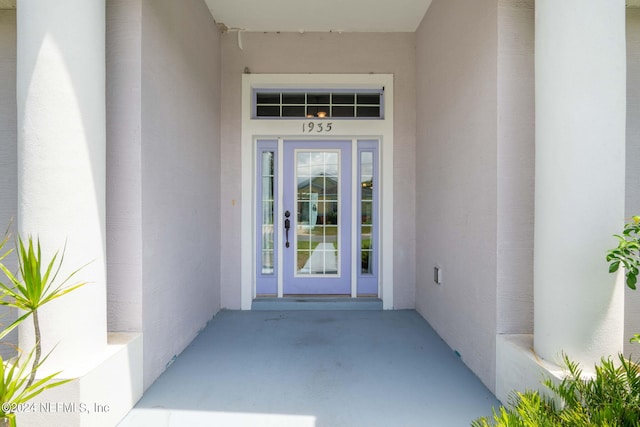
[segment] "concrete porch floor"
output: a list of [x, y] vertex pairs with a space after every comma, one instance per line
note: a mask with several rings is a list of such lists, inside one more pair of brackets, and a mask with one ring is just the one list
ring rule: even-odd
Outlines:
[[121, 423], [120, 427], [198, 427], [202, 426], [349, 427], [469, 426], [472, 419], [491, 414], [491, 408], [500, 404], [492, 394], [462, 362], [417, 312], [411, 310], [395, 311], [221, 311], [146, 393]]

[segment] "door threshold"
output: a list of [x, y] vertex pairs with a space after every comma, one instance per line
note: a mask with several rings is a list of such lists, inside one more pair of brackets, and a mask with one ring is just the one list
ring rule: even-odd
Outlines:
[[374, 297], [364, 297], [354, 298], [343, 296], [286, 296], [282, 298], [270, 297], [259, 297], [253, 300], [252, 305], [252, 310], [261, 311], [303, 310], [383, 310], [383, 304], [381, 299]]

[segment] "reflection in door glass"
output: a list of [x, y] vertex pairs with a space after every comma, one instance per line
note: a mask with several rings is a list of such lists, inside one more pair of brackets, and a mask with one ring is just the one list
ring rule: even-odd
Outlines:
[[262, 274], [270, 275], [274, 274], [274, 152], [262, 152], [262, 216], [262, 242], [261, 246], [262, 250]]
[[296, 233], [296, 275], [337, 275], [339, 271], [339, 249], [338, 244], [339, 230], [339, 178], [338, 171], [339, 157], [337, 151], [296, 151], [296, 180], [297, 184], [296, 199], [297, 212]]
[[374, 236], [373, 229], [374, 201], [373, 197], [374, 193], [373, 185], [374, 181], [374, 165], [373, 161], [374, 157], [372, 151], [362, 151], [360, 154], [360, 197], [361, 211], [360, 220], [361, 232], [360, 236], [361, 240], [360, 244], [361, 260], [361, 272], [363, 275], [368, 274], [373, 274], [374, 270]]

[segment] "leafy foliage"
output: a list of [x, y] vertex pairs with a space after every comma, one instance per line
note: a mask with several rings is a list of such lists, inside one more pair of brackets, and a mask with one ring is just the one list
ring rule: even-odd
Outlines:
[[618, 240], [618, 246], [608, 251], [606, 259], [609, 264], [609, 273], [617, 272], [620, 266], [625, 267], [626, 283], [628, 287], [635, 290], [638, 278], [640, 274], [640, 216], [633, 216], [631, 222], [625, 224], [622, 235], [614, 235]]
[[567, 376], [557, 385], [547, 378], [543, 383], [563, 404], [556, 406], [554, 398], [547, 396], [541, 396], [538, 392], [530, 391], [515, 394], [508, 409], [502, 406], [497, 412], [494, 408], [492, 421], [484, 417], [474, 421], [471, 427], [539, 427], [590, 426], [613, 427], [640, 427], [640, 371], [638, 365], [626, 359], [623, 355], [619, 355], [619, 364], [609, 359], [602, 359], [601, 364], [595, 367], [595, 377], [584, 377], [581, 368], [565, 355], [564, 360], [567, 370]]
[[[634, 216], [631, 221], [625, 224], [622, 235], [614, 235], [618, 240], [618, 246], [608, 251], [606, 259], [609, 264], [609, 273], [615, 273], [622, 265], [625, 269], [626, 285], [635, 291], [640, 271], [640, 216]], [[640, 343], [640, 334], [635, 334], [629, 341]]]

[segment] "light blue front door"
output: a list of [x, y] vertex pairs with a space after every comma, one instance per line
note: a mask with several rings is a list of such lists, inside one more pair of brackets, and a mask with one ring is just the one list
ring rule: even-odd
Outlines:
[[282, 220], [284, 235], [279, 239], [283, 258], [283, 294], [318, 294], [322, 295], [351, 294], [351, 283], [352, 271], [351, 258], [352, 208], [351, 141], [288, 141], [284, 140], [283, 208], [284, 216]]

